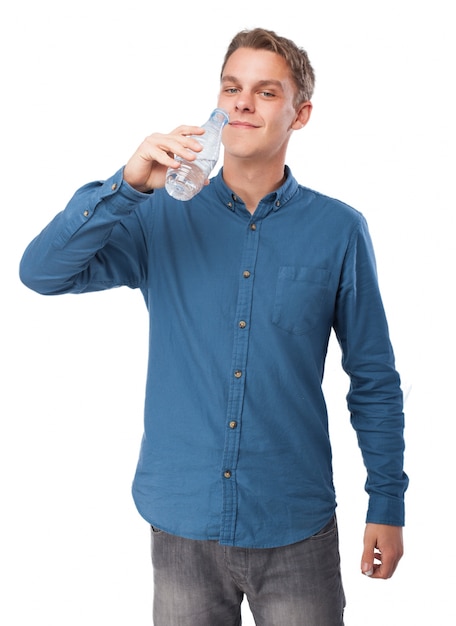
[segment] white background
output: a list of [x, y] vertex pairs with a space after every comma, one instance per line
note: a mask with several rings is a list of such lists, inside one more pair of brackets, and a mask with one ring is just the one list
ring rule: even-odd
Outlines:
[[[338, 349], [332, 342], [325, 381], [332, 432], [343, 572], [347, 597], [346, 626], [416, 624], [446, 625], [452, 622], [455, 582], [453, 545], [454, 475], [454, 321], [455, 45], [451, 1], [389, 0], [374, 2], [365, 0], [265, 3], [261, 0], [233, 0], [229, 3], [96, 0], [21, 0], [2, 5], [0, 18], [1, 74], [1, 305], [0, 566], [0, 622], [6, 626], [143, 625], [151, 624], [152, 580], [148, 527], [135, 510], [130, 491], [142, 430], [142, 409], [146, 367], [147, 317], [141, 294], [125, 289], [83, 296], [40, 297], [20, 284], [17, 269], [24, 247], [86, 181], [106, 178], [122, 166], [147, 133], [169, 131], [181, 123], [202, 124], [216, 103], [220, 65], [230, 39], [240, 28], [260, 26], [275, 30], [307, 49], [318, 76], [311, 123], [292, 138], [287, 161], [299, 182], [354, 205], [367, 217], [377, 253], [380, 280], [406, 399], [406, 468], [411, 480], [407, 496], [406, 553], [394, 577], [388, 581], [372, 581], [359, 574], [366, 503], [363, 468], [345, 404], [348, 381], [340, 369]], [[246, 605], [245, 624], [253, 624]]]

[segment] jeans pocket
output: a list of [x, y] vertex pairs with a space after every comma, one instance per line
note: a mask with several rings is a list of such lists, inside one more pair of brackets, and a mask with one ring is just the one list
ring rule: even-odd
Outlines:
[[333, 515], [329, 522], [319, 531], [310, 538], [315, 540], [323, 539], [327, 536], [337, 534], [337, 522], [336, 517], [337, 516]]

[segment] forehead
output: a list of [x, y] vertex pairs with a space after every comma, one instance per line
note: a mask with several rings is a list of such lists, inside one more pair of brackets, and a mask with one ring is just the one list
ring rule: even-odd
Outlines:
[[250, 48], [238, 48], [228, 59], [223, 70], [222, 80], [229, 76], [242, 81], [268, 81], [266, 80], [280, 81], [284, 83], [292, 83], [292, 76], [288, 65], [284, 58], [277, 53], [266, 50], [258, 50]]

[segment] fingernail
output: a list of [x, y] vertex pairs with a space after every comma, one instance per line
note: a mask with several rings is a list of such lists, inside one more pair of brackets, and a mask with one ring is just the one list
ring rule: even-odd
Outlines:
[[363, 575], [369, 576], [369, 577], [373, 575], [373, 568], [370, 568], [369, 570], [362, 572], [365, 574]]

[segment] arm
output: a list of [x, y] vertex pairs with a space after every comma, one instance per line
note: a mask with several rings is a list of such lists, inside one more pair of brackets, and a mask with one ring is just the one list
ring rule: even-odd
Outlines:
[[168, 155], [175, 154], [191, 159], [195, 159], [195, 152], [201, 150], [201, 145], [187, 134], [202, 134], [203, 130], [194, 126], [180, 126], [168, 135], [154, 134], [147, 137], [123, 169], [107, 181], [91, 183], [78, 190], [67, 206], [29, 245], [23, 255], [20, 266], [20, 277], [24, 284], [42, 294], [80, 293], [125, 285], [133, 288], [141, 286], [145, 275], [147, 235], [141, 222], [135, 214], [138, 207], [150, 197], [143, 193], [164, 186], [167, 167], [178, 167], [180, 163]]
[[20, 278], [25, 285], [41, 294], [52, 295], [100, 290], [123, 285], [134, 287], [139, 287], [145, 274], [146, 240], [142, 225], [135, 214], [137, 207], [149, 197], [137, 192], [122, 181], [122, 172], [105, 181], [89, 183], [77, 191], [68, 204], [28, 246], [23, 255], [20, 266]]
[[[369, 496], [362, 571], [367, 572], [372, 569], [374, 578], [390, 577], [402, 555], [402, 527], [404, 523], [404, 494], [408, 484], [408, 478], [403, 470], [404, 441], [403, 436], [404, 423], [402, 394], [399, 376], [395, 368], [395, 361], [377, 279], [374, 253], [365, 220], [361, 217], [359, 227], [352, 237], [346, 256], [341, 276], [334, 328], [343, 352], [343, 366], [350, 378], [350, 388], [347, 398], [352, 424], [355, 429], [367, 472], [366, 489]], [[381, 565], [374, 564], [374, 558], [381, 561]]]

